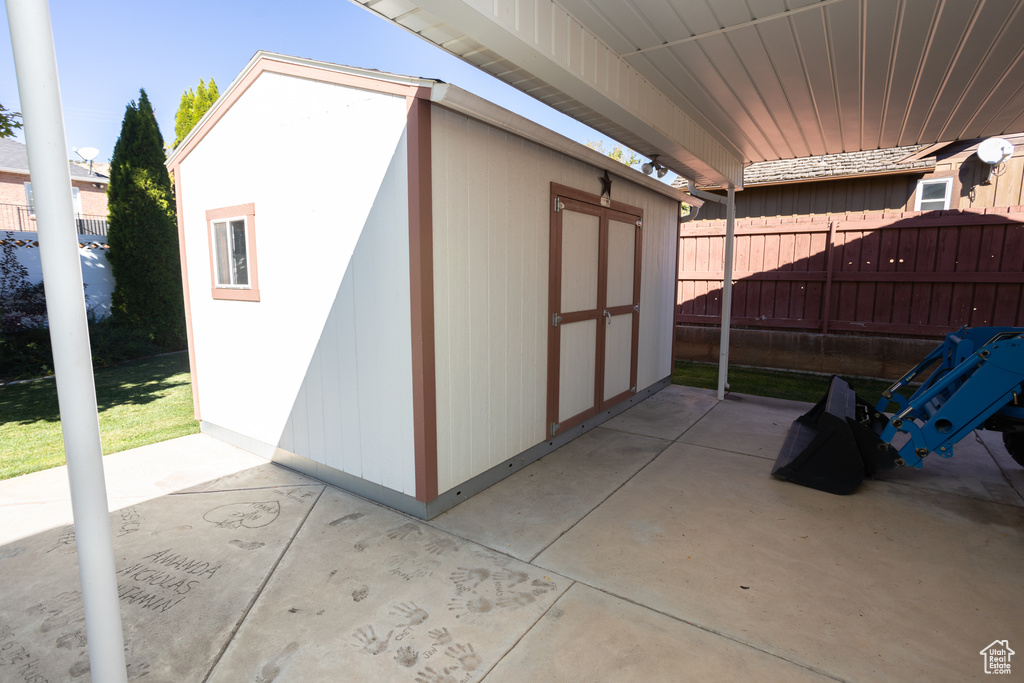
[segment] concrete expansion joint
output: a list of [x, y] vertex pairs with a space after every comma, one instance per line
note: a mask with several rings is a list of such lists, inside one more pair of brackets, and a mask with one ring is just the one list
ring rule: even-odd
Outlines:
[[[787, 663], [804, 669], [826, 678], [843, 683], [852, 683], [847, 679], [841, 678], [822, 670], [755, 645], [703, 624], [676, 616], [652, 606], [641, 603], [629, 598], [576, 579], [573, 584], [579, 584], [647, 611], [653, 612], [672, 620], [703, 631], [711, 635], [723, 638], [739, 645], [764, 654]], [[532, 565], [547, 571], [554, 571], [538, 565]], [[565, 592], [559, 599], [564, 598]], [[552, 607], [556, 606], [558, 601]]]
[[646, 463], [635, 472], [624, 480], [612, 491], [578, 519], [571, 525], [549, 543], [542, 548], [528, 560], [530, 564], [546, 550], [553, 545], [591, 515], [591, 514], [613, 496], [627, 484], [659, 458], [663, 454], [665, 450], [671, 446], [673, 442], [669, 441], [665, 441], [664, 446]]
[[201, 680], [206, 683], [214, 672], [258, 601], [301, 531], [326, 490], [327, 484], [310, 484], [321, 487], [319, 493], [295, 528], [287, 542], [282, 548], [278, 556], [251, 598], [218, 652], [213, 658], [209, 668]]
[[[280, 488], [279, 486], [266, 485], [264, 486], [242, 486], [235, 488], [221, 488], [204, 490], [198, 489], [188, 489], [177, 491], [172, 491], [167, 494], [169, 496], [184, 496], [226, 492], [245, 491], [270, 490]], [[319, 482], [304, 484], [290, 484], [289, 488], [312, 487], [321, 487], [326, 485]], [[272, 463], [276, 466], [281, 466], [276, 463]]]

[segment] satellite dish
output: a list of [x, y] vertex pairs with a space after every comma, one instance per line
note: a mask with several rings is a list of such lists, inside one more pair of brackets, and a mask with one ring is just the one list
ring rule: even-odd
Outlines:
[[980, 160], [989, 165], [997, 165], [1001, 163], [1011, 156], [1014, 150], [1014, 146], [1006, 140], [997, 137], [987, 139], [980, 143], [977, 150], [977, 154]]
[[91, 162], [98, 156], [99, 152], [98, 148], [91, 147], [77, 148], [77, 147], [72, 150], [81, 157], [84, 161]]

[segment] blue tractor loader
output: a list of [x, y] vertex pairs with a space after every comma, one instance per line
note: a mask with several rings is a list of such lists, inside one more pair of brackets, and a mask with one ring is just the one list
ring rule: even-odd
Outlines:
[[[778, 478], [835, 494], [851, 494], [865, 478], [885, 469], [908, 466], [920, 469], [930, 453], [947, 458], [953, 456], [953, 446], [975, 429], [982, 428], [1002, 432], [1005, 447], [1016, 462], [1024, 465], [1024, 328], [994, 327], [963, 328], [947, 335], [944, 341], [920, 363], [886, 390], [874, 405], [857, 396], [847, 382], [834, 375], [827, 393], [811, 410], [794, 421], [771, 473]], [[921, 384], [908, 399], [897, 391], [919, 380]], [[891, 404], [897, 405], [894, 413], [886, 414]]]

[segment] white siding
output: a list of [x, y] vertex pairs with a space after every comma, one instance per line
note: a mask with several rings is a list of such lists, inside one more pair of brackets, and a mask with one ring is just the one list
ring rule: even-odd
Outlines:
[[[436, 105], [432, 114], [432, 164], [439, 491], [446, 491], [544, 440], [547, 378], [549, 210], [551, 181], [597, 195], [602, 171]], [[638, 384], [639, 391], [670, 374], [678, 203], [616, 177], [612, 189], [613, 199], [645, 209]]]
[[[407, 494], [416, 494], [413, 446], [407, 187], [406, 103], [404, 98], [264, 72], [180, 165], [181, 182], [200, 406], [203, 420]], [[205, 210], [255, 202], [260, 303], [212, 300]]]

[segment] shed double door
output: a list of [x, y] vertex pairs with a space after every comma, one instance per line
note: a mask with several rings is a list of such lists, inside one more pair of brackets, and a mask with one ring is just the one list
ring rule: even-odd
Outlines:
[[642, 210], [617, 203], [602, 207], [599, 198], [554, 185], [552, 200], [550, 280], [549, 300], [551, 317], [548, 345], [548, 436], [560, 434], [636, 393], [640, 307]]

